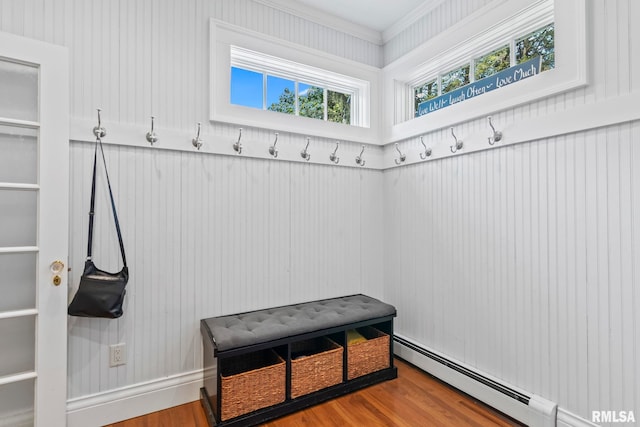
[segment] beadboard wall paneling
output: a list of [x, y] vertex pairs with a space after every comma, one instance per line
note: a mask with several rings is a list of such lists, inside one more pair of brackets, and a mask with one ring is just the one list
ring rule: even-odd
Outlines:
[[[382, 173], [312, 165], [110, 145], [105, 148], [118, 205], [131, 273], [125, 306], [126, 314], [119, 320], [71, 319], [69, 327], [69, 398], [78, 398], [202, 368], [199, 320], [203, 317], [359, 292], [382, 296]], [[237, 137], [237, 126], [209, 122], [209, 18], [213, 18], [373, 66], [382, 66], [382, 47], [248, 0], [146, 0], [105, 2], [97, 0], [0, 0], [0, 30], [69, 47], [70, 56], [70, 106], [72, 119], [95, 119], [95, 108], [100, 107], [105, 128], [114, 123], [150, 126], [149, 116], [156, 115], [156, 129], [162, 142], [164, 129], [194, 132], [197, 121], [203, 122], [203, 133], [229, 136], [228, 141], [205, 141], [212, 144], [232, 143]], [[75, 291], [84, 263], [93, 146], [85, 143], [72, 143], [71, 149], [70, 294]], [[99, 267], [109, 270], [120, 269], [119, 253], [104, 184], [100, 180], [94, 254]], [[126, 342], [127, 365], [108, 368], [108, 345]], [[245, 127], [242, 136], [248, 140], [272, 140], [273, 132]], [[336, 142], [314, 138], [309, 151], [315, 155], [332, 150]], [[280, 133], [281, 144], [305, 141], [302, 136]], [[118, 134], [108, 132], [106, 140], [117, 143]]]
[[640, 175], [633, 166], [640, 158], [635, 143], [640, 139], [640, 122], [633, 123], [413, 166], [385, 171], [385, 283], [394, 283], [385, 289], [385, 299], [399, 307], [396, 331], [518, 387], [559, 403], [563, 407], [588, 419], [594, 407], [628, 411], [640, 407], [640, 394], [636, 393], [640, 374], [635, 357], [640, 343], [640, 317], [633, 309], [640, 302], [637, 290], [640, 238], [637, 210], [640, 206]]
[[[564, 409], [590, 420], [592, 410], [638, 410], [640, 406], [640, 372], [637, 367], [639, 316], [631, 309], [638, 305], [639, 224], [640, 176], [634, 167], [639, 158], [640, 125], [639, 121], [511, 146], [446, 158], [386, 171], [384, 175], [385, 277], [385, 298], [398, 306], [397, 332], [513, 385], [556, 402]], [[640, 6], [632, 0], [588, 0], [589, 86], [500, 112], [489, 111], [498, 130], [532, 118], [553, 119], [555, 113], [637, 92], [640, 63], [635, 53], [640, 36], [636, 23], [640, 16]], [[386, 45], [385, 55], [401, 55], [432, 36], [426, 33], [413, 40], [411, 28]], [[486, 117], [455, 126], [459, 138], [485, 131], [490, 135]], [[452, 144], [448, 129], [424, 135], [425, 144], [433, 147]], [[404, 151], [421, 151], [419, 139], [401, 142]], [[435, 10], [423, 22], [443, 18], [442, 11]], [[454, 22], [468, 15], [463, 9], [458, 9]], [[442, 5], [443, 10], [458, 4], [454, 1]]]
[[439, 5], [430, 12], [405, 29], [386, 43], [384, 46], [384, 65], [387, 65], [430, 39], [484, 6], [492, 2], [494, 0], [448, 0]]
[[170, 0], [119, 0], [106, 3], [98, 0], [57, 0], [53, 3], [42, 0], [0, 0], [0, 30], [69, 47], [71, 82], [71, 118], [94, 118], [96, 107], [102, 107], [105, 121], [133, 124], [147, 124], [151, 115], [157, 116], [157, 128], [192, 130], [198, 121], [203, 122], [203, 132], [220, 134], [227, 126], [208, 122], [209, 94], [209, 18], [213, 18], [369, 65], [382, 67], [382, 48], [377, 45], [286, 13], [251, 0], [196, 0], [185, 2]]
[[[381, 172], [271, 161], [109, 145], [105, 149], [131, 272], [123, 317], [117, 321], [71, 318], [69, 340], [69, 397], [87, 395], [201, 368], [200, 318], [359, 292], [382, 296], [382, 247], [381, 243], [382, 215]], [[85, 143], [71, 143], [71, 220], [72, 228], [70, 261], [71, 269], [70, 283], [77, 284], [81, 273], [86, 249], [86, 233], [93, 146]], [[99, 179], [98, 187], [94, 258], [101, 268], [112, 271], [120, 268], [119, 253], [104, 179]], [[108, 344], [127, 343], [127, 364], [117, 368], [108, 368]]]

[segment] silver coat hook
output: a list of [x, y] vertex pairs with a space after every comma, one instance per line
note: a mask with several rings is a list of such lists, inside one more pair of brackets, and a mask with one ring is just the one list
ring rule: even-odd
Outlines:
[[490, 126], [493, 132], [492, 136], [488, 137], [488, 144], [493, 145], [501, 140], [503, 135], [501, 131], [496, 131], [496, 130], [492, 123], [491, 116], [488, 116], [487, 118]]
[[401, 152], [399, 148], [399, 144], [397, 143], [395, 143], [395, 148], [398, 152], [399, 154], [399, 158], [394, 159], [394, 160], [397, 166], [398, 165], [405, 162], [406, 160], [406, 155]]
[[422, 152], [420, 153], [420, 157], [423, 161], [424, 160], [432, 154], [432, 149], [427, 147], [424, 142], [423, 140], [423, 136], [421, 136], [420, 139], [420, 141], [424, 148], [424, 152]]
[[93, 133], [96, 138], [102, 138], [106, 136], [107, 132], [105, 128], [101, 126], [101, 109], [99, 108], [97, 109], [98, 119], [98, 125], [93, 128]]
[[362, 148], [360, 153], [355, 159], [356, 164], [357, 164], [362, 167], [365, 166], [366, 161], [362, 158], [365, 148], [365, 145], [362, 145]]
[[[459, 150], [463, 148], [463, 141], [458, 139], [455, 135], [453, 131], [453, 127], [450, 128], [451, 132], [451, 133], [455, 141], [455, 145], [450, 146], [450, 149], [452, 153], [456, 153]], [[454, 148], [455, 146], [455, 150]]]
[[275, 135], [275, 139], [273, 145], [269, 147], [269, 153], [275, 158], [279, 157], [278, 156], [278, 149], [277, 151], [276, 146], [278, 139], [278, 134], [276, 131]]
[[240, 141], [241, 140], [242, 132], [242, 128], [239, 128], [239, 134], [237, 142], [236, 141], [233, 145], [233, 149], [239, 154], [241, 154], [242, 150], [242, 145]]
[[334, 153], [331, 153], [329, 157], [330, 161], [334, 163], [334, 164], [338, 164], [340, 159], [336, 155], [336, 153], [339, 147], [339, 141], [337, 141], [336, 144], [336, 146], [333, 152]]
[[198, 122], [197, 125], [197, 132], [196, 137], [192, 139], [192, 145], [198, 149], [199, 151], [203, 143], [202, 139], [200, 138], [201, 126], [201, 122]]
[[310, 159], [310, 155], [307, 150], [309, 146], [310, 142], [310, 138], [308, 136], [305, 148], [301, 152], [301, 156], [304, 160], [309, 161]]
[[155, 116], [151, 116], [151, 130], [146, 134], [146, 138], [148, 142], [152, 145], [156, 142], [157, 142], [159, 138], [158, 137], [154, 130], [154, 122]]

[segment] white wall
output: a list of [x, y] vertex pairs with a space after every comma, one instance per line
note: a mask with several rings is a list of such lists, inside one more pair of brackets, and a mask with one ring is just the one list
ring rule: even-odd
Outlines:
[[[637, 356], [640, 350], [640, 294], [637, 290], [640, 285], [640, 174], [636, 166], [640, 160], [640, 121], [402, 167], [385, 172], [385, 299], [398, 307], [396, 332], [520, 388], [559, 403], [560, 407], [590, 420], [592, 410], [640, 410], [640, 373]], [[590, 81], [589, 87], [495, 114], [488, 109], [499, 127], [511, 127], [532, 118], [543, 118], [552, 124], [555, 113], [640, 91], [639, 33], [640, 4], [632, 0], [588, 0]], [[487, 129], [486, 118], [455, 126], [458, 135], [467, 135]], [[401, 38], [390, 42], [398, 56], [414, 47], [415, 41]], [[428, 145], [446, 140], [445, 132], [436, 132], [424, 138]], [[428, 34], [425, 27], [432, 19], [426, 18], [409, 32]], [[450, 1], [452, 11], [461, 2]], [[459, 9], [462, 18], [468, 11]]]
[[437, 0], [432, 2], [435, 6], [430, 12], [417, 20], [391, 39], [386, 42], [384, 46], [384, 66], [399, 58], [413, 49], [419, 46], [427, 40], [437, 35], [475, 11], [490, 3], [493, 0], [446, 0], [439, 2]]
[[[199, 320], [205, 317], [346, 294], [363, 292], [382, 297], [382, 172], [376, 171], [143, 148], [109, 145], [105, 149], [117, 200], [131, 273], [124, 316], [117, 320], [71, 318], [69, 325], [69, 396], [71, 400], [202, 369]], [[230, 136], [223, 141], [205, 141], [211, 144], [230, 144], [237, 136], [237, 126], [208, 122], [209, 88], [209, 17], [221, 20], [370, 65], [382, 65], [381, 47], [247, 0], [126, 0], [105, 2], [98, 0], [0, 0], [0, 30], [69, 47], [70, 56], [72, 121], [94, 120], [96, 107], [103, 108], [103, 126], [127, 125], [148, 126], [150, 114], [157, 115], [156, 127], [162, 141], [163, 130], [192, 132], [197, 121], [203, 121], [203, 133]], [[85, 258], [92, 144], [74, 141], [71, 145], [70, 281], [75, 292]], [[102, 269], [119, 270], [119, 256], [104, 185], [99, 196], [94, 260]], [[127, 344], [127, 364], [117, 368], [108, 368], [108, 346], [120, 342]], [[272, 140], [272, 133], [246, 128], [242, 136], [248, 140]], [[330, 153], [331, 142], [314, 138], [313, 149]], [[118, 132], [108, 132], [105, 142], [118, 143]], [[281, 145], [299, 136], [281, 134]]]
[[[72, 319], [69, 334], [69, 397], [77, 398], [201, 368], [198, 319], [213, 315], [352, 292], [366, 292], [396, 304], [398, 311], [397, 332], [519, 387], [558, 402], [561, 407], [589, 419], [591, 410], [640, 410], [640, 372], [634, 355], [640, 354], [638, 273], [640, 174], [633, 168], [639, 159], [640, 126], [637, 122], [465, 155], [379, 172], [119, 146], [106, 146], [132, 272], [125, 316], [117, 321]], [[71, 60], [71, 114], [74, 119], [93, 119], [95, 107], [103, 107], [106, 128], [110, 123], [146, 125], [150, 114], [157, 114], [159, 128], [187, 131], [208, 117], [208, 19], [212, 17], [375, 66], [385, 65], [489, 2], [450, 0], [381, 47], [246, 0], [190, 1], [0, 0], [0, 30], [68, 46]], [[640, 4], [632, 0], [588, 0], [591, 84], [586, 88], [493, 114], [497, 127], [572, 109], [640, 90], [639, 34]], [[71, 279], [77, 282], [84, 257], [91, 156], [91, 145], [77, 142], [71, 146]], [[105, 193], [100, 196], [96, 256], [103, 268], [118, 268], [118, 251], [107, 216]], [[125, 341], [130, 353], [125, 366], [109, 369], [107, 345]], [[208, 122], [204, 131], [230, 137], [228, 144], [237, 134], [235, 127]], [[483, 119], [456, 126], [461, 136], [487, 127]], [[441, 141], [445, 132], [426, 135], [425, 143]], [[253, 139], [269, 138], [265, 131], [247, 129]], [[117, 134], [106, 138], [117, 143]]]

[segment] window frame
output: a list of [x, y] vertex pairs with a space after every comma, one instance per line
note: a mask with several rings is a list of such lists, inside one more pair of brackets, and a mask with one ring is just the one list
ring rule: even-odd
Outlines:
[[[210, 120], [314, 136], [379, 144], [380, 110], [378, 101], [379, 93], [380, 69], [262, 34], [216, 20], [210, 19]], [[257, 71], [278, 77], [320, 86], [327, 90], [349, 93], [346, 89], [356, 81], [361, 102], [351, 104], [352, 116], [356, 115], [360, 125], [356, 126], [235, 105], [230, 103], [230, 84], [231, 66], [254, 70], [256, 61], [263, 61]], [[232, 50], [239, 54], [232, 57]], [[305, 71], [303, 78], [300, 70]], [[327, 76], [333, 79], [330, 83]]]
[[[586, 36], [586, 6], [582, 0], [538, 0], [533, 2], [526, 0], [496, 0], [487, 6], [387, 66], [383, 70], [383, 96], [386, 101], [383, 117], [383, 143], [388, 144], [468, 121], [539, 99], [587, 85]], [[449, 70], [504, 45], [505, 41], [525, 35], [551, 22], [555, 24], [555, 67], [536, 76], [465, 101], [419, 117], [414, 116], [414, 95], [413, 88], [423, 82], [429, 81], [440, 72]]]

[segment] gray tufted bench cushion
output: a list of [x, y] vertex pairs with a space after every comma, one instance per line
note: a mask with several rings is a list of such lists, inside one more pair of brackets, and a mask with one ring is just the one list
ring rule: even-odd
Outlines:
[[218, 352], [266, 342], [315, 331], [383, 317], [396, 316], [396, 311], [395, 307], [365, 295], [354, 295], [250, 312], [204, 319], [206, 325], [214, 339]]

